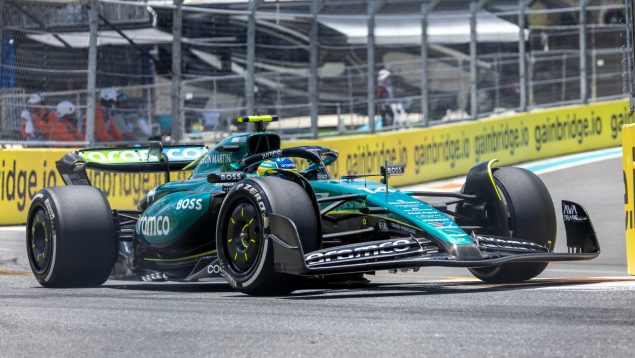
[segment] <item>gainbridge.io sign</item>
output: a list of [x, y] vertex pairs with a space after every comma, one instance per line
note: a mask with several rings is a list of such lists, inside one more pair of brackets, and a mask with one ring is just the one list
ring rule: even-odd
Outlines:
[[499, 166], [565, 154], [620, 145], [622, 124], [634, 122], [627, 101], [622, 100], [536, 111], [495, 118], [427, 128], [381, 133], [375, 135], [343, 136], [318, 140], [285, 143], [284, 146], [307, 145], [320, 145], [332, 148], [340, 153], [339, 159], [330, 169], [332, 176], [351, 174], [377, 173], [386, 161], [406, 164], [405, 175], [391, 178], [391, 185], [405, 185], [465, 174], [474, 164], [494, 158], [499, 159]]
[[[0, 149], [0, 225], [20, 224], [25, 222], [30, 203], [37, 191], [44, 187], [50, 187], [65, 184], [55, 168], [55, 162], [72, 149]], [[138, 203], [146, 192], [164, 181], [164, 173], [120, 173], [100, 172], [89, 170], [88, 175], [92, 184], [100, 189], [108, 196], [111, 207], [119, 209], [136, 209]], [[172, 179], [184, 179], [190, 176], [190, 172], [172, 173]]]
[[[405, 164], [405, 175], [391, 178], [390, 185], [406, 185], [465, 174], [476, 163], [496, 158], [500, 160], [499, 165], [505, 165], [552, 156], [620, 145], [623, 124], [633, 123], [633, 116], [630, 112], [628, 101], [622, 100], [543, 110], [447, 125], [382, 133], [373, 135], [342, 136], [311, 141], [285, 142], [284, 147], [303, 145], [319, 145], [333, 148], [339, 152], [339, 160], [328, 168], [334, 177], [350, 174], [377, 173], [386, 161]], [[39, 188], [64, 184], [55, 169], [55, 162], [71, 149], [0, 149], [0, 225], [24, 223], [31, 200]], [[135, 209], [138, 202], [148, 190], [163, 182], [163, 173], [103, 173], [88, 171], [91, 183], [106, 193], [112, 208], [121, 209]], [[189, 177], [190, 172], [178, 172], [172, 179], [183, 179]]]

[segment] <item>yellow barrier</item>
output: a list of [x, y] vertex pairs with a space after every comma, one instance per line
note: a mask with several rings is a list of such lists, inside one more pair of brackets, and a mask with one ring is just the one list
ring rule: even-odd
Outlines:
[[622, 149], [623, 159], [623, 170], [625, 193], [625, 206], [624, 206], [626, 222], [626, 241], [627, 259], [628, 275], [635, 275], [635, 191], [634, 179], [635, 175], [635, 125], [631, 124], [623, 127]]
[[[0, 149], [0, 225], [20, 224], [25, 222], [30, 203], [33, 197], [41, 188], [64, 184], [55, 167], [55, 162], [72, 149]], [[92, 184], [106, 193], [112, 208], [123, 209], [136, 209], [137, 202], [143, 197], [144, 193], [164, 181], [164, 173], [144, 173], [140, 174], [122, 173], [110, 173], [87, 171]], [[185, 179], [191, 172], [181, 172], [171, 176], [175, 179]]]
[[[627, 100], [616, 101], [536, 111], [491, 119], [458, 123], [445, 126], [408, 130], [372, 135], [346, 136], [310, 141], [283, 143], [286, 147], [300, 145], [322, 145], [339, 150], [340, 157], [331, 170], [332, 176], [377, 172], [385, 160], [406, 164], [406, 175], [392, 178], [391, 185], [405, 185], [465, 174], [475, 163], [493, 158], [501, 159], [501, 164], [509, 164], [564, 154], [620, 145], [622, 125], [633, 121]], [[56, 149], [38, 150], [34, 149], [16, 150], [5, 149], [0, 151], [0, 225], [24, 223], [31, 197], [42, 187], [63, 184], [53, 163], [70, 149]], [[122, 209], [133, 209], [146, 191], [163, 181], [162, 173], [122, 174], [88, 172], [92, 183], [107, 193], [112, 207]], [[185, 178], [190, 174], [183, 171], [177, 178]]]
[[407, 185], [465, 174], [476, 163], [497, 157], [502, 165], [600, 148], [620, 145], [622, 124], [634, 122], [629, 110], [628, 100], [622, 100], [592, 104], [564, 107], [556, 109], [540, 110], [491, 119], [458, 123], [444, 126], [384, 133], [373, 135], [347, 136], [307, 141], [285, 143], [284, 146], [307, 145], [321, 145], [333, 148], [341, 154], [330, 173], [335, 176], [347, 174], [376, 173], [385, 160], [406, 164], [406, 175], [392, 178], [391, 185]]

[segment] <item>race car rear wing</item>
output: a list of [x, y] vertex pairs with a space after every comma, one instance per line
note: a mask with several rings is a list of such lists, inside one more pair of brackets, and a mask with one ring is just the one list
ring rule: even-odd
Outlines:
[[63, 156], [60, 160], [56, 161], [57, 170], [67, 185], [91, 185], [85, 169], [91, 169], [99, 171], [129, 173], [154, 172], [166, 172], [166, 180], [169, 181], [169, 172], [183, 169], [190, 163], [206, 153], [207, 147], [200, 145], [169, 146], [163, 147], [159, 142], [153, 142], [149, 146], [141, 147], [113, 148], [87, 149], [74, 151]]

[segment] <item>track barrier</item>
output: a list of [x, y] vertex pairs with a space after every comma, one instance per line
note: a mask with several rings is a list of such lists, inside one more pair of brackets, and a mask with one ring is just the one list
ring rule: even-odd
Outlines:
[[624, 186], [625, 232], [627, 256], [627, 266], [629, 275], [635, 275], [635, 187], [634, 183], [635, 171], [635, 124], [630, 124], [623, 127], [622, 149]]
[[[500, 159], [499, 165], [506, 165], [560, 155], [621, 145], [622, 125], [634, 122], [627, 100], [615, 101], [548, 109], [433, 127], [382, 133], [371, 135], [343, 136], [307, 141], [295, 141], [283, 143], [285, 147], [300, 145], [320, 145], [335, 148], [340, 154], [338, 161], [329, 169], [333, 177], [350, 174], [378, 173], [385, 161], [406, 164], [406, 175], [391, 177], [390, 184], [395, 186], [413, 184], [465, 174], [474, 164], [494, 158]], [[24, 223], [31, 199], [40, 188], [63, 184], [53, 164], [71, 149], [0, 149], [0, 225]], [[107, 194], [113, 209], [134, 209], [144, 193], [163, 181], [163, 173], [126, 174], [114, 173], [101, 173], [89, 171], [91, 182]], [[190, 173], [184, 172], [172, 176], [176, 179], [185, 179]]]

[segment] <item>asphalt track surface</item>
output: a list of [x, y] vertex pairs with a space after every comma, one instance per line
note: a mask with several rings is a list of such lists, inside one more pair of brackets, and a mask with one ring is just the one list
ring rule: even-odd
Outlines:
[[[611, 159], [541, 175], [559, 208], [559, 200], [565, 198], [582, 203], [590, 213], [602, 247], [600, 258], [586, 263], [553, 264], [537, 279], [519, 285], [487, 285], [474, 280], [465, 269], [436, 268], [396, 275], [383, 272], [369, 277], [371, 283], [363, 286], [335, 285], [306, 287], [286, 297], [250, 297], [234, 292], [225, 284], [190, 284], [108, 281], [103, 287], [92, 289], [42, 289], [29, 273], [24, 251], [24, 228], [0, 228], [0, 357], [45, 356], [233, 356], [280, 357], [313, 356], [439, 356], [494, 357], [579, 356], [632, 357], [635, 350], [635, 281], [626, 275], [621, 159]], [[565, 239], [559, 236], [558, 249], [562, 250]]]

